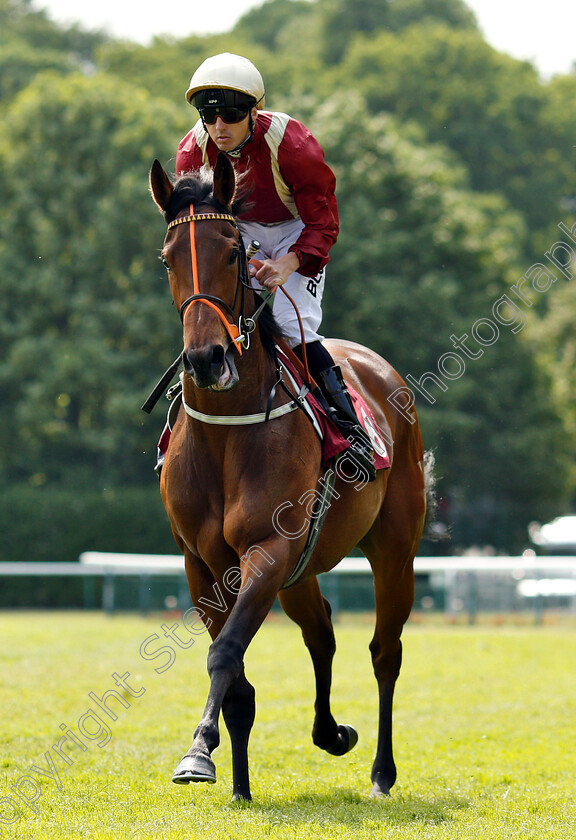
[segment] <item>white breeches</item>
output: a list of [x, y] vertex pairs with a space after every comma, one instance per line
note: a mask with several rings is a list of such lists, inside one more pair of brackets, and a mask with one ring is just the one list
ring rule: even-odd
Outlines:
[[[304, 329], [304, 342], [309, 343], [324, 338], [317, 332], [322, 319], [321, 301], [324, 289], [325, 268], [313, 279], [294, 272], [283, 286], [295, 302], [298, 308]], [[300, 219], [270, 225], [253, 222], [238, 222], [246, 248], [254, 239], [260, 243], [260, 250], [253, 256], [257, 259], [277, 259], [286, 254], [299, 237], [303, 224]], [[297, 317], [292, 304], [279, 288], [274, 295], [273, 311], [277, 321], [284, 333], [289, 346], [294, 347], [301, 344], [302, 340]], [[253, 279], [253, 284], [256, 289], [263, 288]]]

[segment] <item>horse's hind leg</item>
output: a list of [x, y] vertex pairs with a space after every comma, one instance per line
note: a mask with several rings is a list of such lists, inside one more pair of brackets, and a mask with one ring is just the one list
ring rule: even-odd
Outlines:
[[[379, 726], [377, 750], [372, 770], [371, 778], [373, 783], [372, 796], [387, 795], [396, 780], [396, 768], [393, 756], [392, 737], [392, 709], [395, 684], [400, 671], [402, 656], [401, 631], [410, 611], [413, 599], [413, 581], [410, 571], [407, 567], [401, 577], [392, 582], [375, 575], [376, 603], [377, 618], [375, 632], [370, 645], [374, 670], [379, 689]], [[393, 607], [389, 602], [392, 598], [395, 602]], [[382, 601], [386, 602], [383, 608]]]
[[282, 590], [279, 594], [279, 600], [286, 614], [301, 628], [304, 641], [310, 653], [314, 669], [316, 686], [315, 715], [312, 734], [314, 744], [334, 755], [343, 755], [355, 746], [357, 739], [357, 732], [350, 726], [337, 724], [331, 712], [330, 703], [330, 695], [332, 676], [332, 663], [336, 648], [329, 603], [322, 595], [316, 578], [311, 578], [287, 590]]
[[[402, 653], [401, 633], [411, 611], [414, 595], [413, 559], [419, 540], [419, 534], [414, 532], [414, 522], [420, 522], [416, 510], [413, 517], [405, 520], [401, 517], [390, 517], [396, 527], [377, 526], [361, 546], [373, 567], [376, 613], [376, 626], [370, 649], [379, 692], [379, 725], [377, 749], [371, 776], [373, 786], [371, 796], [376, 797], [388, 795], [396, 779], [396, 768], [393, 756], [392, 735], [392, 710], [395, 685], [401, 668]], [[392, 509], [388, 506], [387, 513]]]

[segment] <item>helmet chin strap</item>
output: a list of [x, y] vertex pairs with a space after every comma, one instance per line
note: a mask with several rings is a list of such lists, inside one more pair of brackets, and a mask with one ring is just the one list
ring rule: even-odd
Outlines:
[[252, 141], [254, 132], [254, 125], [251, 113], [250, 115], [249, 132], [246, 138], [234, 149], [226, 153], [230, 156], [228, 157], [239, 158], [242, 150], [246, 144]]

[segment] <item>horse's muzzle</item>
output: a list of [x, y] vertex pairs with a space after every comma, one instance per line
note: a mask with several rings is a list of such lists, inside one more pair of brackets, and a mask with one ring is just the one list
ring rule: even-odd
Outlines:
[[185, 372], [190, 375], [198, 388], [209, 388], [215, 391], [226, 391], [236, 386], [239, 379], [233, 356], [234, 350], [232, 344], [227, 351], [222, 344], [208, 346], [198, 349], [189, 349], [184, 351], [182, 355]]

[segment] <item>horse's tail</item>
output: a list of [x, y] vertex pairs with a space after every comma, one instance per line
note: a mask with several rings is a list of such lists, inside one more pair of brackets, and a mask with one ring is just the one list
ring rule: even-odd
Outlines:
[[445, 539], [449, 536], [445, 527], [437, 521], [437, 514], [438, 506], [436, 492], [435, 455], [433, 450], [427, 450], [424, 454], [423, 467], [425, 482], [426, 504], [426, 512], [424, 524], [423, 538], [430, 540], [437, 541]]

